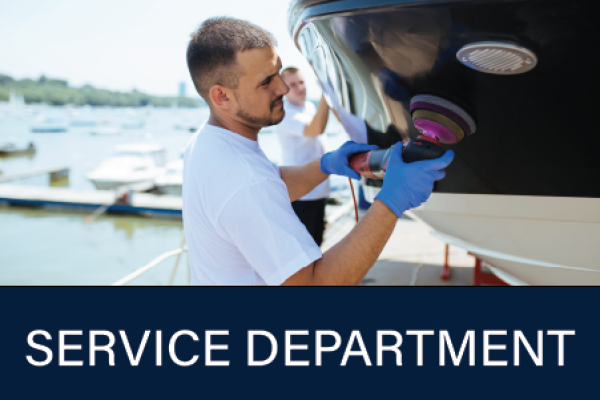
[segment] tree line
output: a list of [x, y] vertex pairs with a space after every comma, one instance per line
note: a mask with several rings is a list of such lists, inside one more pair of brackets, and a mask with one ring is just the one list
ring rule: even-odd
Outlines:
[[192, 108], [201, 106], [205, 104], [201, 98], [195, 99], [187, 97], [166, 97], [154, 96], [140, 92], [134, 89], [130, 92], [118, 92], [95, 88], [89, 84], [78, 88], [69, 86], [67, 80], [53, 79], [42, 75], [36, 80], [28, 79], [16, 80], [9, 76], [0, 74], [0, 101], [8, 101], [11, 90], [24, 97], [25, 103], [29, 104], [36, 103], [43, 103], [51, 105], [64, 105], [71, 104], [79, 106], [87, 105], [96, 106], [131, 107], [138, 107], [150, 105], [158, 107], [169, 107], [175, 102], [180, 107], [188, 107]]

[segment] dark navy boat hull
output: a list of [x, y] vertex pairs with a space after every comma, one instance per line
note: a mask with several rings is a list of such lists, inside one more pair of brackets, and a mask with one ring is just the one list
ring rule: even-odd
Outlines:
[[[412, 124], [408, 110], [411, 96], [424, 93], [438, 95], [459, 104], [477, 120], [477, 133], [450, 147], [456, 152], [456, 159], [448, 169], [446, 178], [436, 186], [435, 191], [445, 193], [462, 193], [584, 197], [600, 198], [599, 174], [600, 170], [600, 137], [595, 116], [597, 100], [594, 55], [599, 36], [591, 1], [320, 1], [293, 2], [290, 9], [290, 26], [299, 46], [309, 58], [315, 47], [321, 46], [331, 70], [319, 74], [319, 79], [341, 80], [347, 95], [338, 92], [341, 100], [349, 111], [362, 117], [375, 130], [386, 132], [394, 125], [404, 140], [418, 136]], [[463, 45], [482, 41], [499, 41], [518, 44], [533, 51], [538, 57], [538, 65], [532, 71], [510, 76], [489, 74], [470, 69], [459, 62], [455, 54]], [[379, 144], [376, 138], [369, 141]]]
[[[419, 94], [430, 94], [445, 98], [459, 105], [476, 119], [477, 128], [474, 134], [451, 147], [457, 155], [443, 180], [437, 183], [429, 200], [408, 214], [432, 227], [436, 236], [444, 242], [463, 248], [489, 264], [492, 271], [511, 284], [572, 285], [600, 285], [600, 183], [600, 139], [596, 119], [597, 94], [595, 52], [599, 36], [591, 1], [520, 1], [344, 0], [334, 1], [305, 0], [292, 2], [289, 14], [290, 33], [315, 70], [324, 87], [331, 86], [335, 101], [329, 104], [358, 116], [355, 120], [367, 123], [367, 140], [382, 147], [418, 137], [410, 113], [410, 97]], [[499, 75], [468, 68], [456, 56], [462, 47], [478, 42], [494, 42], [520, 46], [532, 52], [537, 60], [534, 68], [521, 74]], [[366, 198], [371, 199], [381, 181], [369, 181], [365, 187]]]

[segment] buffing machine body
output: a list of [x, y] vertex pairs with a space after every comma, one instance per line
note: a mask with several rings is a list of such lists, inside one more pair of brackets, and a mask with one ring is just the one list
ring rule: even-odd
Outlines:
[[[422, 134], [416, 139], [399, 145], [403, 145], [402, 154], [403, 161], [407, 163], [428, 159], [434, 159], [442, 156], [446, 152], [439, 143], [450, 144], [457, 143], [475, 132], [476, 126], [474, 119], [463, 109], [457, 105], [447, 100], [437, 96], [425, 94], [414, 96], [411, 100], [411, 116], [416, 129]], [[384, 179], [385, 173], [391, 152], [395, 145], [387, 149], [379, 149], [353, 155], [349, 162], [350, 167], [362, 176], [373, 179]]]

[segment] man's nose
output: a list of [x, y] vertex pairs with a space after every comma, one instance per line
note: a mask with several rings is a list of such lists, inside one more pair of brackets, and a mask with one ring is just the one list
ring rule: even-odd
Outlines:
[[279, 82], [275, 91], [276, 96], [278, 97], [286, 94], [289, 93], [290, 89], [288, 85], [286, 83], [280, 75], [278, 78], [278, 82]]

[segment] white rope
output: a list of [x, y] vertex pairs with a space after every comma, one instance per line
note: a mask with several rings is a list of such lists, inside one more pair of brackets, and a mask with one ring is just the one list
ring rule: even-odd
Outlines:
[[121, 286], [127, 283], [141, 275], [162, 262], [163, 261], [173, 256], [178, 255], [187, 250], [187, 246], [166, 252], [155, 259], [145, 266], [140, 268], [132, 273], [112, 284], [111, 286]]
[[425, 253], [426, 252], [421, 253], [420, 260], [419, 264], [413, 269], [410, 285], [411, 286], [415, 286], [418, 278], [418, 275], [419, 271], [423, 265], [424, 261]]
[[88, 223], [92, 223], [94, 219], [105, 212], [112, 204], [108, 205], [103, 205], [99, 207], [91, 214], [85, 218], [85, 221]]
[[[178, 254], [177, 257], [171, 276], [169, 283], [169, 286], [172, 286], [175, 276], [179, 263], [181, 256], [183, 252], [182, 252]], [[186, 240], [184, 234], [180, 248], [183, 249], [185, 245]]]

